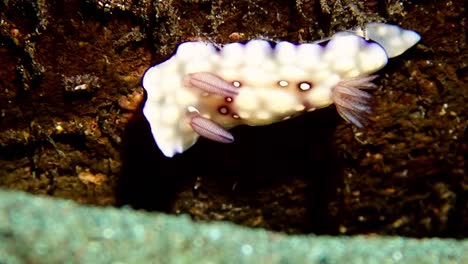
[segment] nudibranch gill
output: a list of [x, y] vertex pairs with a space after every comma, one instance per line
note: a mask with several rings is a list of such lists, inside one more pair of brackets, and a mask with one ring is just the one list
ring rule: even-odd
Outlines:
[[186, 42], [179, 45], [174, 55], [169, 59], [148, 69], [144, 75], [142, 83], [147, 93], [147, 99], [143, 112], [150, 125], [156, 143], [165, 156], [170, 157], [191, 147], [200, 136], [223, 143], [232, 143], [235, 137], [227, 130], [238, 125], [266, 125], [287, 119], [305, 112], [325, 107], [334, 103], [339, 114], [346, 120], [361, 128], [371, 113], [370, 101], [371, 95], [364, 90], [375, 87], [372, 81], [376, 75], [370, 75], [385, 66], [388, 59], [400, 55], [419, 41], [420, 37], [416, 32], [385, 23], [370, 23], [361, 29], [339, 32], [327, 39], [315, 42], [296, 45], [284, 40], [273, 45], [263, 40], [251, 40], [245, 43], [228, 43], [218, 50], [213, 44], [202, 42]]

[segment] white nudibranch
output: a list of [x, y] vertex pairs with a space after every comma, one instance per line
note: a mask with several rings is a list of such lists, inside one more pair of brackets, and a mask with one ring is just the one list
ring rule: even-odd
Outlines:
[[374, 73], [386, 65], [388, 59], [400, 55], [419, 41], [420, 37], [416, 32], [385, 23], [369, 23], [363, 29], [339, 32], [327, 40], [297, 45], [283, 41], [273, 45], [263, 40], [251, 40], [244, 44], [238, 43], [225, 44], [219, 51], [213, 44], [202, 42], [186, 42], [179, 45], [175, 54], [164, 62], [149, 68], [144, 75], [142, 83], [147, 93], [147, 100], [143, 112], [150, 125], [156, 143], [165, 156], [170, 157], [191, 147], [200, 136], [223, 143], [231, 143], [235, 139], [228, 129], [242, 124], [251, 125], [265, 125], [281, 121], [300, 114], [334, 104], [339, 114], [347, 121], [359, 127], [363, 126], [371, 115], [370, 94], [364, 90], [374, 88], [372, 81], [375, 77]]

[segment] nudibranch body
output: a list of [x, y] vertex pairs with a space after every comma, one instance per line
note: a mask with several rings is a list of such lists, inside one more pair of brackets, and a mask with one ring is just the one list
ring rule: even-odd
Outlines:
[[170, 157], [191, 147], [200, 136], [224, 143], [230, 143], [235, 139], [227, 129], [243, 124], [250, 125], [265, 125], [284, 120], [302, 113], [335, 104], [340, 115], [346, 120], [361, 127], [370, 113], [370, 94], [362, 90], [376, 87], [371, 81], [375, 78], [372, 74], [386, 65], [388, 58], [399, 55], [419, 41], [420, 36], [413, 31], [401, 29], [397, 26], [380, 23], [369, 23], [364, 29], [340, 32], [326, 40], [298, 45], [283, 41], [273, 46], [267, 41], [259, 40], [252, 40], [244, 44], [238, 43], [225, 44], [219, 51], [213, 44], [202, 42], [187, 42], [180, 44], [176, 52], [169, 60], [148, 69], [143, 78], [143, 87], [147, 90], [148, 98], [143, 111], [150, 125], [155, 141], [165, 156]]

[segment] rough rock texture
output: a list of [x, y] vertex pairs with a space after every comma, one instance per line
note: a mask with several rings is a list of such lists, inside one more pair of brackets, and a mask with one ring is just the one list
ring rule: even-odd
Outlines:
[[[347, 234], [390, 234], [421, 237], [436, 236], [461, 238], [468, 236], [468, 181], [465, 169], [467, 112], [467, 62], [465, 5], [460, 1], [356, 1], [349, 0], [317, 1], [242, 1], [175, 0], [165, 1], [86, 0], [48, 1], [0, 0], [0, 186], [7, 188], [72, 199], [80, 203], [99, 205], [129, 204], [137, 208], [189, 215], [198, 220], [223, 220], [290, 233]], [[228, 146], [202, 140], [187, 153], [169, 160], [163, 157], [154, 144], [147, 124], [141, 114], [142, 93], [139, 80], [147, 67], [167, 58], [180, 41], [199, 39], [220, 43], [258, 38], [303, 42], [327, 36], [333, 32], [363, 24], [368, 21], [386, 21], [420, 32], [423, 41], [404, 55], [394, 59], [381, 71], [376, 82], [381, 88], [373, 93], [376, 98], [375, 123], [364, 129], [357, 129], [339, 119], [333, 106], [286, 122], [264, 127], [240, 127], [233, 130], [237, 143]]]
[[465, 263], [468, 259], [468, 240], [431, 238], [427, 239], [369, 236], [341, 236], [337, 237], [306, 235], [288, 235], [272, 232], [262, 229], [251, 229], [224, 222], [209, 223], [195, 223], [187, 217], [155, 213], [138, 212], [130, 209], [98, 208], [78, 205], [72, 202], [31, 195], [23, 193], [0, 190], [0, 262], [11, 264], [33, 263], [38, 264], [87, 263], [227, 263], [254, 264], [258, 263], [281, 264], [287, 263], [334, 264], [338, 263], [439, 264]]

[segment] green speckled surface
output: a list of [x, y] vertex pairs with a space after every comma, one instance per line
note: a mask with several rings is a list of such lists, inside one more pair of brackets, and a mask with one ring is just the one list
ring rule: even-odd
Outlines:
[[222, 222], [204, 223], [195, 223], [186, 217], [133, 211], [129, 209], [97, 208], [78, 205], [72, 202], [35, 196], [18, 192], [0, 191], [0, 263], [14, 264], [19, 263], [203, 263], [389, 263], [468, 263], [468, 241], [447, 239], [410, 239], [395, 237], [361, 236], [351, 237], [307, 236], [289, 236], [260, 229], [250, 229]]

